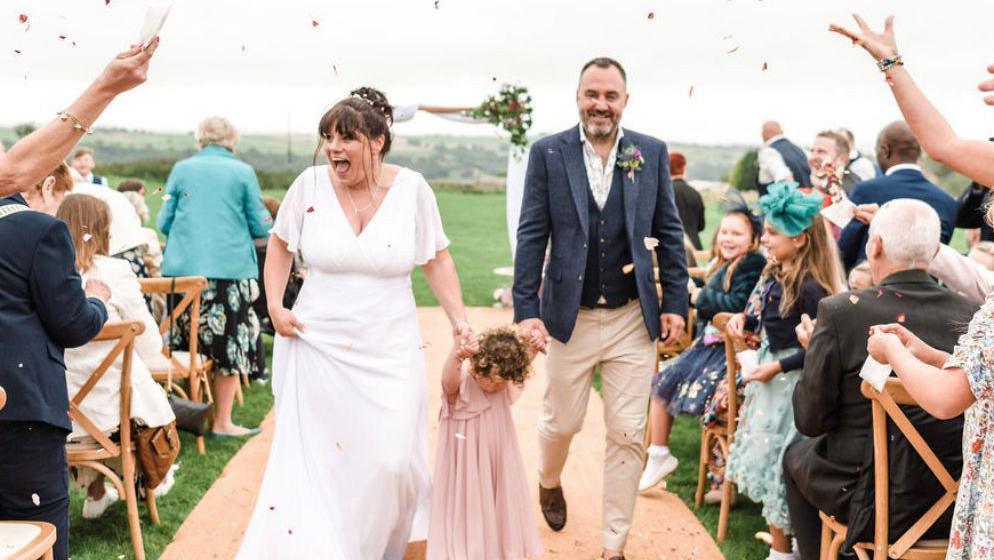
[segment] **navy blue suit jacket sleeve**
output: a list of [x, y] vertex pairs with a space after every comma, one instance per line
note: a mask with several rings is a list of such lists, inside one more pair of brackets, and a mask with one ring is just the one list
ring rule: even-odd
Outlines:
[[548, 176], [544, 150], [540, 147], [542, 143], [536, 143], [531, 148], [529, 158], [517, 235], [517, 243], [513, 289], [514, 321], [519, 322], [526, 319], [540, 317], [539, 288], [541, 284], [546, 248], [549, 240], [551, 219], [549, 211]]
[[31, 296], [42, 324], [51, 340], [60, 346], [69, 348], [81, 346], [90, 341], [101, 329], [107, 318], [106, 307], [99, 300], [85, 297], [81, 278], [75, 268], [75, 252], [67, 226], [62, 221], [55, 221], [40, 239], [33, 257], [30, 279]]
[[[684, 233], [683, 226], [675, 205], [673, 188], [670, 176], [668, 151], [664, 143], [660, 150], [660, 160], [657, 167], [659, 175], [652, 234], [659, 242], [656, 248], [662, 291], [661, 313], [677, 314], [687, 318], [689, 306], [687, 258], [684, 247]], [[633, 240], [635, 244], [643, 240]]]
[[[842, 231], [838, 242], [839, 252], [846, 270], [848, 270], [855, 266], [861, 252], [860, 242], [863, 240], [867, 226], [861, 222], [853, 219]], [[850, 201], [857, 205], [868, 203], [865, 193], [860, 184], [856, 184], [850, 196]]]

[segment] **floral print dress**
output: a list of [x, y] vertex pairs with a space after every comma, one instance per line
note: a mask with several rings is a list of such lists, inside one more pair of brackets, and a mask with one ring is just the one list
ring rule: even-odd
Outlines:
[[968, 332], [962, 336], [952, 356], [945, 364], [946, 369], [961, 368], [965, 373], [976, 402], [966, 411], [963, 436], [963, 467], [952, 525], [947, 560], [980, 560], [994, 558], [994, 484], [994, 426], [994, 294], [991, 294], [971, 321]]

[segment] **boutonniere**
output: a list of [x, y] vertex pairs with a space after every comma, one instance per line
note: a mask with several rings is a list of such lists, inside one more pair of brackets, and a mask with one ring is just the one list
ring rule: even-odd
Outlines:
[[621, 151], [617, 159], [617, 166], [625, 171], [629, 179], [634, 181], [635, 172], [641, 169], [645, 162], [640, 149], [637, 146], [631, 145]]

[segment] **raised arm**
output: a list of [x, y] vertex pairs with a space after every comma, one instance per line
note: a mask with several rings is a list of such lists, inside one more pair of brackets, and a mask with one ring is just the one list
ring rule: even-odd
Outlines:
[[[953, 129], [916, 84], [903, 64], [895, 64], [885, 72], [887, 81], [905, 119], [926, 152], [934, 159], [984, 185], [994, 185], [994, 144], [988, 141], [963, 139], [957, 136]], [[859, 15], [853, 14], [860, 30], [857, 34], [833, 23], [830, 30], [847, 37], [870, 53], [876, 61], [898, 57], [892, 15], [886, 19], [883, 33], [874, 32]], [[981, 91], [994, 91], [994, 80], [988, 80], [980, 84]], [[994, 106], [994, 96], [987, 96], [984, 102]], [[994, 74], [994, 64], [986, 69]]]
[[[143, 83], [146, 79], [149, 62], [159, 43], [156, 37], [145, 50], [138, 46], [117, 55], [91, 85], [61, 114], [69, 116], [65, 120], [57, 118], [22, 139], [11, 147], [5, 154], [0, 149], [0, 197], [27, 190], [45, 178], [58, 164], [62, 162], [85, 134], [83, 127], [90, 127], [116, 96]], [[74, 119], [78, 120], [82, 128], [76, 128]]]

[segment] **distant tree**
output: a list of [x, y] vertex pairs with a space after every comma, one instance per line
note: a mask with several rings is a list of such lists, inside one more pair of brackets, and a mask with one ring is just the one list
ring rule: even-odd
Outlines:
[[36, 130], [36, 125], [29, 123], [24, 123], [14, 127], [14, 131], [18, 138], [22, 138], [30, 134]]
[[756, 149], [751, 149], [741, 156], [735, 165], [732, 171], [729, 182], [731, 185], [740, 191], [753, 191], [758, 190], [758, 153]]

